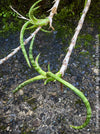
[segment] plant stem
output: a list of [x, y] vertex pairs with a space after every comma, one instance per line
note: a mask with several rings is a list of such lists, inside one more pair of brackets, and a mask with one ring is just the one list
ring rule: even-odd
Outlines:
[[73, 37], [71, 41], [70, 45], [68, 49], [68, 51], [63, 61], [63, 63], [60, 69], [60, 73], [62, 74], [63, 77], [65, 71], [66, 71], [70, 57], [71, 54], [73, 49], [75, 46], [77, 38], [81, 29], [83, 25], [83, 23], [85, 19], [86, 14], [88, 11], [91, 1], [92, 0], [87, 0], [86, 6], [85, 7], [82, 13], [82, 15], [78, 23], [78, 26], [77, 26]]
[[[13, 52], [12, 52], [6, 57], [2, 59], [0, 59], [0, 64], [2, 64], [11, 57], [18, 52], [21, 48], [21, 46], [20, 46], [16, 48], [15, 48]], [[38, 27], [28, 38], [24, 41], [24, 45], [25, 45], [32, 39], [34, 35], [37, 35], [35, 34], [39, 32], [38, 31], [42, 28], [40, 27]]]

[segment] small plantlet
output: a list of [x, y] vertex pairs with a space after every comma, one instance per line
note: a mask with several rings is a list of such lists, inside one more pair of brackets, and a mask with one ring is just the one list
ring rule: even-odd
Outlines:
[[[42, 0], [38, 0], [37, 2], [33, 4], [29, 11], [29, 20], [27, 20], [27, 21], [23, 26], [20, 33], [20, 42], [22, 50], [23, 53], [27, 63], [29, 67], [31, 67], [31, 63], [34, 68], [40, 75], [34, 77], [28, 80], [27, 80], [19, 85], [14, 91], [13, 89], [13, 93], [15, 93], [25, 86], [32, 82], [36, 81], [37, 80], [43, 79], [45, 80], [44, 84], [46, 84], [51, 81], [55, 81], [55, 80], [60, 82], [62, 84], [69, 88], [77, 95], [81, 98], [85, 105], [87, 110], [87, 116], [85, 122], [80, 126], [75, 126], [71, 125], [69, 126], [75, 129], [81, 129], [87, 126], [91, 118], [91, 108], [89, 103], [87, 99], [82, 92], [75, 87], [71, 84], [61, 78], [62, 74], [60, 72], [59, 70], [56, 74], [55, 74], [50, 71], [50, 65], [48, 65], [48, 70], [47, 72], [43, 71], [39, 65], [38, 61], [39, 59], [40, 54], [37, 56], [35, 60], [34, 59], [32, 53], [34, 41], [36, 35], [34, 35], [31, 41], [29, 49], [29, 58], [26, 51], [24, 45], [23, 37], [24, 37], [25, 30], [34, 28], [46, 26], [46, 25], [51, 22], [50, 21], [48, 17], [44, 19], [38, 19], [33, 15], [34, 11], [38, 9], [39, 7], [40, 6], [36, 7], [35, 6]], [[48, 31], [41, 29], [42, 31], [47, 32], [48, 32]], [[58, 0], [54, 0], [56, 1]], [[33, 26], [30, 26], [31, 25]]]

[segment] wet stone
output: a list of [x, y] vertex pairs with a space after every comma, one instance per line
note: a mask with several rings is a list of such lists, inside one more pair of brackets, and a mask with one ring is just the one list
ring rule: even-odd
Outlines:
[[50, 125], [51, 121], [51, 119], [49, 117], [46, 122], [47, 125]]
[[87, 97], [88, 96], [87, 93], [86, 91], [84, 95]]
[[41, 113], [40, 115], [40, 119], [41, 118], [46, 115], [43, 113]]
[[57, 126], [57, 122], [55, 121], [54, 121], [51, 123], [55, 126]]
[[47, 62], [48, 64], [48, 60], [44, 60], [45, 65]]
[[39, 127], [41, 122], [39, 121], [41, 120], [37, 119], [33, 121], [33, 127]]
[[5, 39], [6, 43], [9, 39]]
[[80, 85], [78, 84], [80, 83], [76, 82], [76, 86]]
[[47, 129], [46, 132], [46, 134], [51, 134], [51, 130], [49, 129]]
[[59, 101], [58, 97], [52, 95], [51, 97], [50, 95], [50, 99], [54, 101], [55, 103]]

